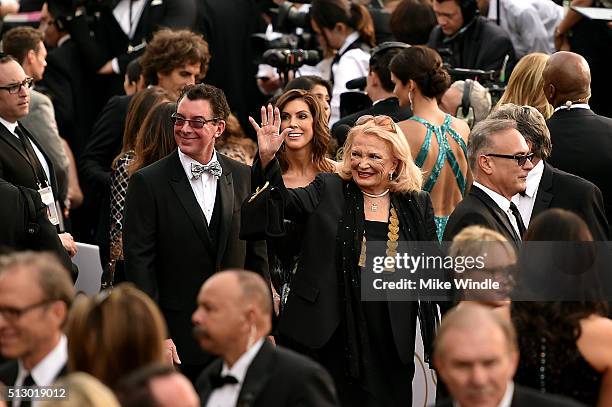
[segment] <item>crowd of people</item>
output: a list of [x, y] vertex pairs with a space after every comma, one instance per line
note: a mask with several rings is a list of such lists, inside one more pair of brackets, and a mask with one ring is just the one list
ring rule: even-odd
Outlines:
[[[422, 358], [439, 379], [432, 406], [489, 407], [530, 406], [612, 406], [612, 285], [605, 268], [612, 212], [612, 105], [607, 99], [612, 23], [582, 18], [579, 7], [606, 7], [597, 0], [571, 0], [572, 10], [552, 0], [396, 0], [367, 3], [345, 0], [314, 0], [307, 6], [277, 0], [278, 14], [263, 2], [198, 0], [121, 0], [91, 4], [49, 0], [43, 4], [1, 2], [0, 15], [35, 10], [41, 25], [4, 26], [0, 65], [0, 405], [27, 406], [352, 406], [416, 406], [415, 358]], [[295, 48], [273, 75], [249, 44], [257, 31], [271, 43], [274, 29], [321, 52], [315, 67], [299, 67]], [[453, 260], [417, 276], [445, 289], [394, 290], [403, 274], [401, 256], [419, 256]], [[76, 266], [80, 242], [98, 246], [102, 271], [99, 294], [78, 293], [79, 277], [91, 270]], [[371, 275], [384, 282], [385, 291], [372, 296]]]

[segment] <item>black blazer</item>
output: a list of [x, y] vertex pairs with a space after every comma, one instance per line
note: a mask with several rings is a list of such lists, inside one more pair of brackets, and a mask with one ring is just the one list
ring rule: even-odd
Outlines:
[[2, 222], [0, 229], [0, 247], [19, 251], [23, 250], [46, 251], [52, 251], [68, 270], [72, 270], [72, 263], [58, 236], [56, 228], [49, 222], [46, 207], [42, 202], [38, 192], [28, 188], [15, 186], [5, 181], [0, 178], [0, 218]]
[[[338, 140], [339, 146], [343, 146], [347, 136], [349, 128], [353, 127], [358, 118], [364, 115], [386, 115], [391, 117], [396, 122], [402, 121], [410, 118], [413, 114], [409, 107], [403, 108], [399, 106], [399, 100], [395, 97], [390, 97], [379, 102], [368, 108], [344, 117], [337, 121], [332, 127], [332, 136]], [[343, 126], [340, 125], [346, 125], [350, 127]]]
[[507, 238], [509, 242], [515, 242], [517, 247], [521, 239], [517, 234], [505, 212], [481, 189], [473, 185], [468, 194], [457, 206], [451, 214], [448, 220], [443, 237], [443, 241], [450, 241], [466, 227], [473, 225], [480, 225], [498, 232]]
[[[0, 382], [7, 386], [13, 386], [17, 378], [18, 372], [18, 360], [10, 360], [0, 365]], [[59, 372], [56, 378], [59, 378], [67, 375], [67, 368], [66, 363]]]
[[[544, 393], [525, 387], [515, 384], [511, 405], [511, 407], [580, 407], [584, 407], [584, 405], [571, 399], [556, 395]], [[436, 407], [453, 407], [454, 405], [452, 399], [446, 399], [436, 404]]]
[[207, 223], [180, 162], [177, 150], [167, 157], [136, 172], [129, 180], [124, 216], [123, 235], [126, 278], [154, 299], [158, 304], [167, 321], [170, 337], [175, 341], [181, 361], [191, 364], [204, 364], [208, 359], [192, 336], [191, 314], [195, 311], [197, 294], [205, 280], [217, 271], [231, 268], [248, 269], [262, 274], [269, 280], [265, 242], [248, 242], [239, 239], [241, 203], [250, 195], [250, 167], [216, 153], [224, 173], [218, 181], [217, 199], [221, 199], [221, 212], [217, 250], [214, 250], [208, 232]]
[[[340, 221], [343, 217], [345, 209], [344, 182], [337, 174], [326, 173], [318, 175], [313, 182], [306, 187], [288, 190], [284, 186], [278, 160], [268, 166], [264, 175], [258, 160], [253, 165], [254, 185], [262, 185], [264, 177], [270, 182], [271, 187], [279, 189], [283, 201], [286, 218], [305, 224], [298, 268], [293, 279], [290, 293], [283, 313], [278, 324], [278, 332], [311, 349], [320, 349], [329, 341], [341, 322], [344, 312], [344, 295], [341, 291], [342, 277], [337, 269], [337, 259], [336, 240]], [[392, 194], [392, 202], [398, 213], [400, 225], [412, 227], [419, 241], [437, 241], [432, 206], [429, 196], [426, 192], [419, 191], [405, 194]], [[401, 360], [405, 363], [413, 363], [415, 328], [418, 306], [416, 302], [389, 301], [388, 305], [394, 340]], [[423, 227], [415, 225], [410, 220], [416, 204]]]
[[559, 169], [581, 177], [595, 184], [602, 191], [606, 215], [609, 220], [612, 216], [612, 170], [612, 119], [597, 115], [593, 111], [586, 109], [561, 109], [553, 114], [547, 121], [547, 125], [550, 131], [553, 148], [548, 162]]
[[[236, 406], [245, 407], [295, 407], [299, 406], [308, 407], [316, 406], [320, 407], [339, 406], [333, 382], [327, 371], [317, 363], [299, 354], [279, 346], [274, 346], [265, 341], [248, 368], [243, 384], [241, 388]], [[196, 388], [200, 396], [201, 406], [205, 407], [208, 400], [213, 390], [210, 380], [212, 376], [221, 374], [223, 360], [218, 358], [206, 368], [196, 382]]]
[[[8, 182], [18, 186], [23, 186], [31, 189], [38, 190], [36, 174], [22, 149], [21, 143], [4, 125], [0, 124], [0, 177]], [[21, 128], [29, 138], [43, 154], [49, 168], [51, 186], [53, 191], [54, 197], [58, 200], [58, 189], [52, 161], [36, 138], [36, 137], [29, 133], [23, 125], [19, 124]]]
[[557, 169], [545, 162], [542, 177], [537, 192], [531, 218], [532, 219], [547, 208], [560, 208], [570, 210], [581, 216], [588, 226], [595, 240], [602, 241], [608, 240], [609, 232], [609, 227], [604, 208], [602, 193], [599, 188], [592, 183], [584, 179]]

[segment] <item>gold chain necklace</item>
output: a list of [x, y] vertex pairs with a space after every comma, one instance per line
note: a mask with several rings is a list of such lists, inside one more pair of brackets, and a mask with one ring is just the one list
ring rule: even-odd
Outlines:
[[[387, 236], [388, 238], [387, 243], [386, 256], [388, 257], [395, 258], [397, 252], [399, 233], [399, 220], [395, 208], [391, 205]], [[362, 238], [362, 243], [358, 266], [362, 268], [366, 266], [366, 239], [365, 232]], [[384, 269], [385, 272], [395, 272], [395, 267], [394, 267]]]

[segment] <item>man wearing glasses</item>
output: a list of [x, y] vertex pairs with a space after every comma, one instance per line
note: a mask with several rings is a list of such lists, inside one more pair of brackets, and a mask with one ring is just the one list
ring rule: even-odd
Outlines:
[[450, 241], [464, 228], [471, 225], [480, 225], [499, 232], [510, 241], [519, 242], [526, 231], [518, 209], [511, 200], [513, 196], [526, 190], [527, 175], [533, 167], [531, 160], [533, 155], [521, 134], [516, 128], [516, 123], [511, 120], [487, 119], [473, 127], [468, 145], [468, 159], [474, 182], [469, 193], [458, 205], [450, 216], [444, 235], [444, 241]]
[[[9, 386], [50, 386], [57, 377], [65, 374], [67, 358], [66, 338], [62, 332], [62, 327], [75, 294], [75, 290], [67, 271], [51, 254], [36, 254], [32, 252], [23, 252], [0, 258], [0, 352], [5, 359], [14, 359], [0, 366], [0, 381]], [[31, 405], [29, 401], [13, 401], [13, 406]]]
[[215, 152], [214, 142], [223, 133], [230, 110], [223, 91], [210, 85], [200, 84], [186, 88], [178, 101], [177, 111], [173, 116], [174, 134], [178, 149], [167, 157], [137, 172], [130, 178], [125, 207], [123, 231], [126, 278], [153, 298], [159, 305], [168, 325], [169, 337], [167, 344], [182, 372], [193, 381], [212, 358], [201, 350], [192, 335], [193, 325], [190, 317], [195, 310], [198, 291], [205, 280], [215, 272], [229, 268], [245, 268], [267, 276], [267, 256], [264, 242], [248, 242], [239, 239], [241, 203], [250, 195], [250, 167]]

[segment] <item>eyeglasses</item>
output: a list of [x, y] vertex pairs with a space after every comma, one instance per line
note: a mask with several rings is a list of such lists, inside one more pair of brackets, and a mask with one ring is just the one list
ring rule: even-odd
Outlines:
[[523, 167], [527, 161], [528, 160], [531, 162], [532, 159], [534, 154], [533, 153], [525, 154], [527, 155], [521, 154], [517, 155], [497, 154], [491, 153], [489, 154], [484, 154], [482, 155], [487, 156], [494, 157], [517, 160], [516, 161], [519, 167]]
[[35, 309], [49, 304], [58, 300], [54, 299], [48, 299], [41, 301], [22, 308], [10, 307], [0, 307], [0, 315], [7, 321], [12, 323], [15, 322], [28, 312]]
[[193, 129], [200, 129], [204, 127], [207, 123], [214, 122], [222, 120], [218, 117], [210, 119], [187, 119], [174, 113], [171, 116], [171, 120], [175, 126], [179, 127], [183, 127], [187, 121]]
[[34, 79], [29, 77], [25, 79], [20, 83], [12, 84], [5, 86], [0, 86], [0, 90], [1, 89], [7, 90], [10, 94], [16, 94], [20, 91], [22, 87], [26, 89], [30, 89], [32, 87]]

